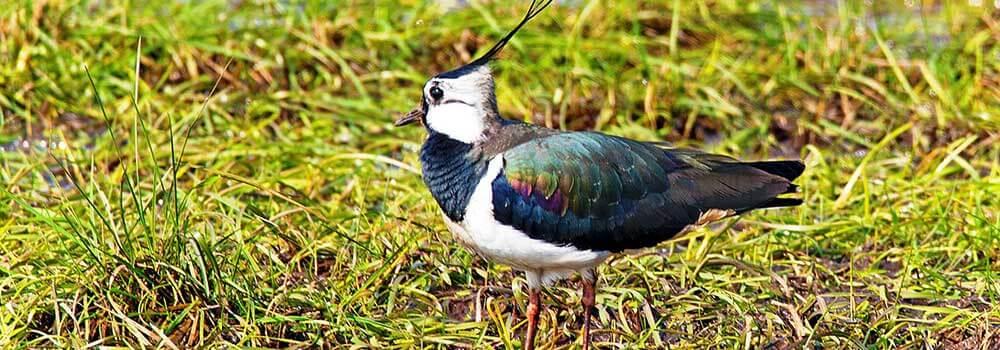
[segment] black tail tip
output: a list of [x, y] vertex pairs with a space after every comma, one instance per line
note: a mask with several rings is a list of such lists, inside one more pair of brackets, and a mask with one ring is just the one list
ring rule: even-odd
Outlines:
[[802, 174], [805, 169], [805, 165], [801, 161], [795, 160], [786, 160], [784, 161], [765, 161], [748, 163], [748, 165], [766, 172], [786, 179], [790, 181], [794, 180]]
[[798, 186], [795, 184], [789, 183], [786, 192], [783, 193], [797, 193], [798, 191]]
[[803, 200], [799, 198], [774, 198], [762, 204], [759, 208], [789, 207], [796, 206], [803, 204]]

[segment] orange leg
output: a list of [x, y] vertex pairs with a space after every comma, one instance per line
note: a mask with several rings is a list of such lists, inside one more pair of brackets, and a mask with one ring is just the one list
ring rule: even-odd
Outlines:
[[592, 273], [592, 279], [585, 276], [582, 278], [583, 290], [582, 302], [584, 309], [583, 340], [583, 350], [590, 350], [590, 324], [591, 314], [594, 312], [596, 275]]
[[528, 327], [524, 350], [533, 350], [534, 346], [535, 336], [537, 332], [537, 325], [539, 317], [540, 305], [540, 290], [532, 287], [529, 291], [529, 303], [527, 307]]

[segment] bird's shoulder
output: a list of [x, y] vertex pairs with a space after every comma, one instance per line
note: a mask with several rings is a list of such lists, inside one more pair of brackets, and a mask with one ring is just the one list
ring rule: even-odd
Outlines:
[[482, 142], [476, 145], [477, 150], [483, 155], [485, 159], [491, 159], [496, 156], [507, 152], [523, 144], [528, 143], [544, 138], [555, 135], [563, 134], [565, 132], [515, 120], [501, 119], [496, 125], [488, 130], [489, 134], [484, 136]]

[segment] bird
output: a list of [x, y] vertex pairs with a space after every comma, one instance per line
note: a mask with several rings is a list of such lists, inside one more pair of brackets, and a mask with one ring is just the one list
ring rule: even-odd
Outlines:
[[552, 1], [533, 0], [521, 22], [478, 58], [455, 69], [434, 75], [423, 84], [420, 105], [394, 122], [397, 127], [421, 123], [427, 132], [419, 153], [422, 179], [443, 214], [443, 221], [457, 242], [484, 258], [524, 272], [528, 288], [527, 323], [524, 348], [533, 350], [540, 308], [540, 289], [578, 273], [581, 277], [584, 318], [582, 327], [583, 349], [590, 349], [590, 317], [594, 310], [597, 267], [613, 255], [649, 247], [703, 225], [757, 209], [796, 206], [804, 201], [794, 197], [798, 187], [792, 183], [806, 168], [800, 160], [742, 161], [730, 157], [653, 142], [643, 142], [593, 131], [560, 131], [500, 116], [490, 63], [524, 25], [544, 10]]

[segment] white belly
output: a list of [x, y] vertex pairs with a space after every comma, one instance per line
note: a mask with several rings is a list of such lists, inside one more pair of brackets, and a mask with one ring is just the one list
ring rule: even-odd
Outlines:
[[[505, 225], [495, 220], [493, 215], [492, 182], [498, 176], [503, 164], [502, 156], [498, 156], [489, 162], [486, 174], [475, 188], [462, 222], [454, 222], [445, 217], [446, 224], [459, 242], [487, 259], [529, 272], [529, 284], [533, 282], [549, 283], [575, 272], [584, 272], [599, 264], [611, 254], [605, 251], [581, 250], [569, 245], [562, 246], [531, 238], [523, 232], [511, 226]], [[540, 281], [531, 281], [531, 274], [535, 274]]]

